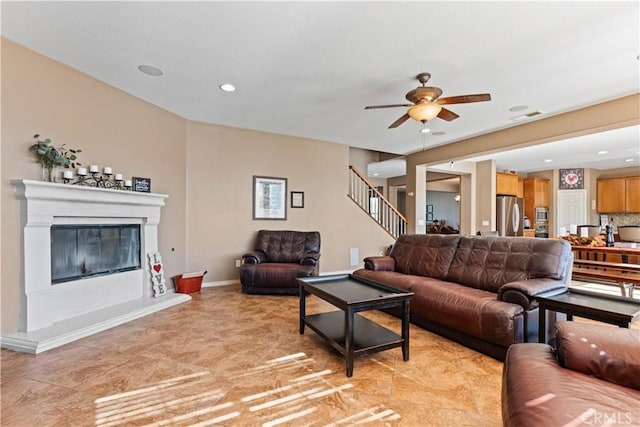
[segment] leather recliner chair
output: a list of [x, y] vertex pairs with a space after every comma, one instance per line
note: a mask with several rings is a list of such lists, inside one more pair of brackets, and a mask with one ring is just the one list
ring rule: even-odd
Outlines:
[[319, 270], [320, 246], [320, 234], [316, 231], [309, 232], [293, 231], [259, 230], [254, 251], [244, 254], [240, 272], [242, 292], [252, 294], [266, 294], [299, 295], [299, 287], [296, 280], [300, 278], [318, 276]]
[[556, 350], [547, 344], [521, 343], [509, 347], [503, 370], [502, 403], [502, 418], [504, 427], [573, 426], [640, 425], [640, 331], [634, 328], [618, 328], [607, 325], [564, 321], [556, 324]]

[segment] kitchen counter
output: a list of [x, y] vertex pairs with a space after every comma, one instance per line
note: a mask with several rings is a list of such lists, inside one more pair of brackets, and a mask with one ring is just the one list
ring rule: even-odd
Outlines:
[[618, 262], [634, 264], [640, 264], [640, 248], [622, 247], [598, 247], [573, 245], [572, 248], [574, 255], [577, 259], [591, 259], [598, 261]]

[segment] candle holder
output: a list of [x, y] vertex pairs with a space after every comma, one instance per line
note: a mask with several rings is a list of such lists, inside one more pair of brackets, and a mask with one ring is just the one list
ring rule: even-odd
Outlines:
[[89, 175], [78, 175], [76, 179], [63, 177], [63, 184], [77, 185], [101, 188], [114, 189], [127, 191], [131, 191], [132, 187], [131, 185], [125, 185], [129, 183], [124, 181], [121, 174], [106, 173], [94, 172], [90, 172]]

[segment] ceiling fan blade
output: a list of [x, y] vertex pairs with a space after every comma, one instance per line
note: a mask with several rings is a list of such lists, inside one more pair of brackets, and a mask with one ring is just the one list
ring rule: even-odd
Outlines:
[[491, 95], [487, 93], [485, 94], [480, 94], [468, 95], [456, 96], [441, 98], [437, 99], [435, 102], [441, 105], [454, 104], [469, 103], [487, 101], [491, 100]]
[[450, 110], [444, 108], [443, 107], [437, 117], [444, 120], [448, 121], [452, 121], [460, 116]]
[[405, 107], [409, 107], [413, 105], [414, 104], [391, 104], [389, 105], [384, 105], [370, 106], [366, 106], [365, 109], [379, 109], [386, 108]]
[[388, 129], [396, 128], [402, 124], [410, 118], [410, 116], [406, 113], [398, 119], [389, 126]]

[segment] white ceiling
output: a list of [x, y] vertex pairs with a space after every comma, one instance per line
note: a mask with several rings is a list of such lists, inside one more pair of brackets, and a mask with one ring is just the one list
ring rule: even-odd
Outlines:
[[[3, 36], [190, 120], [336, 142], [400, 155], [517, 125], [510, 117], [538, 110], [542, 118], [640, 92], [640, 3], [636, 1], [616, 2], [347, 2], [1, 2]], [[600, 168], [625, 167], [622, 157], [629, 156], [639, 159], [638, 127], [611, 136], [590, 136], [573, 141], [568, 151], [555, 152], [555, 148], [529, 149], [520, 158], [508, 153], [496, 155], [498, 169], [537, 170], [543, 158], [554, 157], [553, 168], [560, 167], [560, 158], [571, 158], [571, 165]], [[490, 92], [491, 102], [447, 106], [461, 117], [449, 123], [438, 119], [428, 122], [432, 134], [420, 135], [421, 124], [411, 120], [392, 131], [386, 127], [405, 113], [403, 108], [364, 111], [366, 105], [405, 103], [404, 95], [419, 85], [414, 76], [425, 71], [433, 74], [429, 85], [441, 87], [446, 96]], [[593, 151], [601, 146], [616, 154], [610, 166], [595, 162]], [[155, 65], [164, 71], [163, 77], [151, 77], [138, 72], [139, 64]], [[218, 90], [219, 84], [232, 82], [238, 89], [231, 94]], [[508, 108], [525, 104], [529, 108], [515, 113]], [[447, 132], [439, 137], [432, 132]]]

